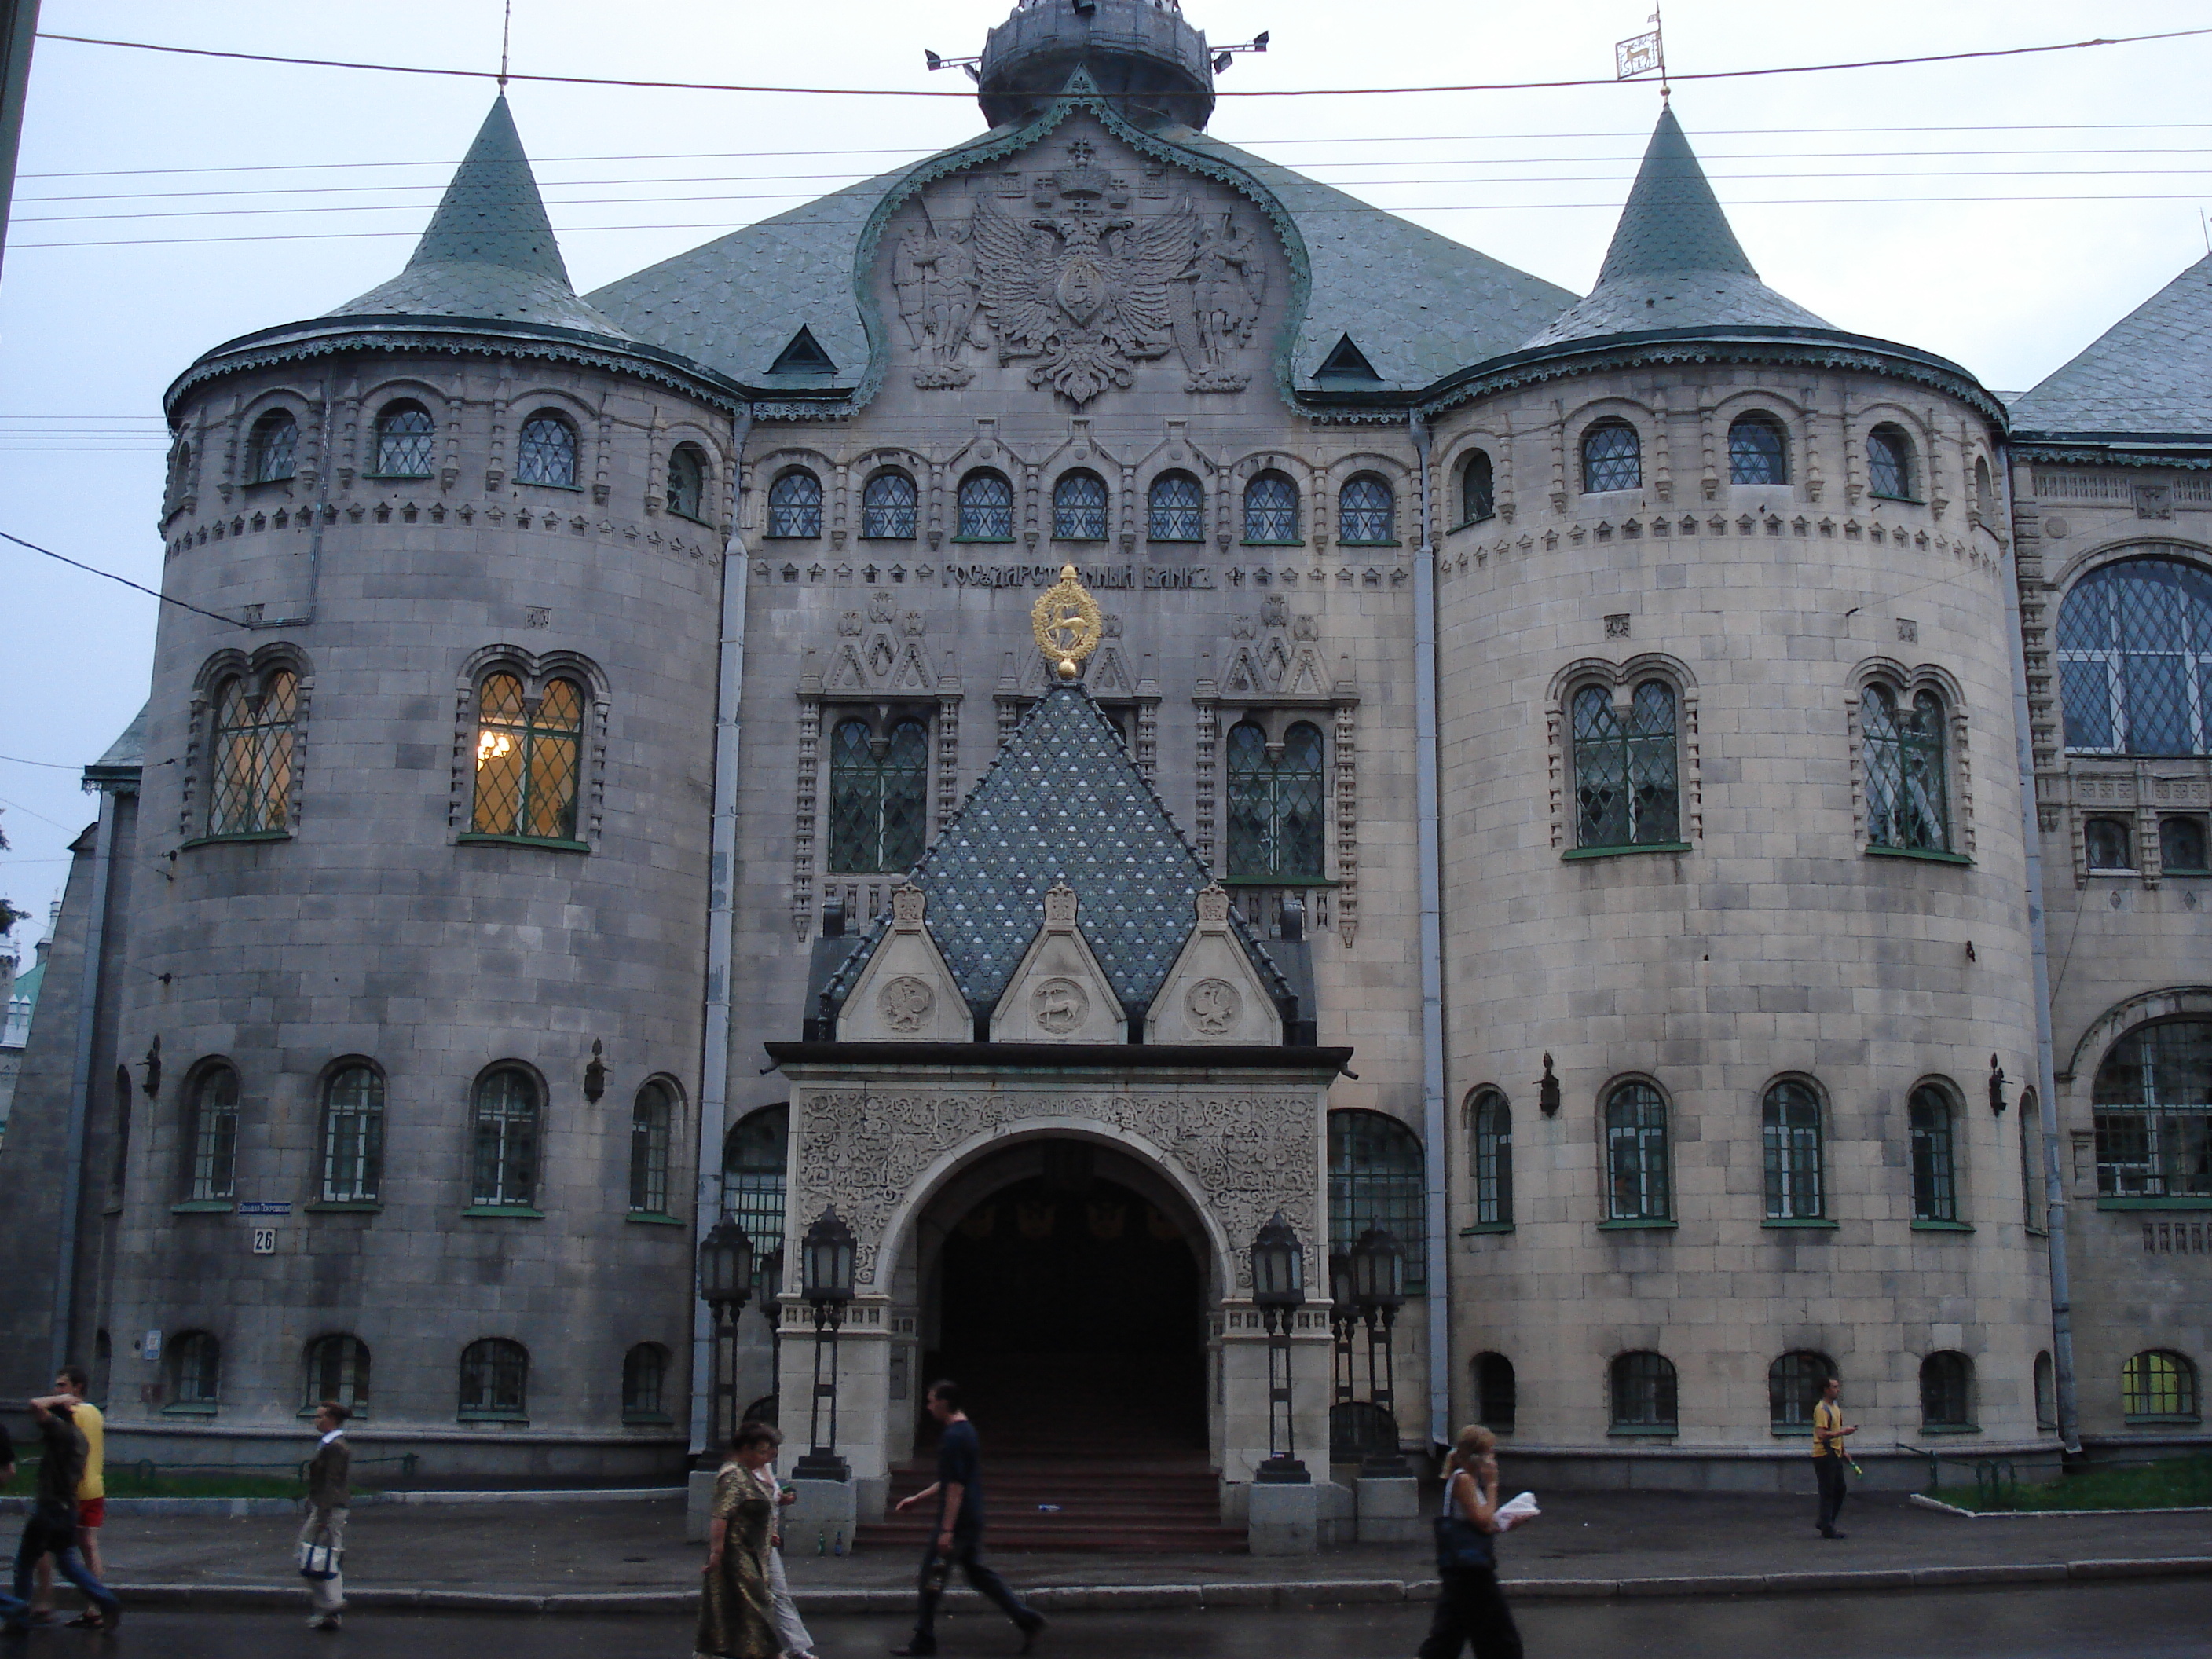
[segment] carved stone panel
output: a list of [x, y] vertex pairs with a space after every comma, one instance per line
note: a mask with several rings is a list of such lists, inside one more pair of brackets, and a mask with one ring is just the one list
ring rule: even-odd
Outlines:
[[1228, 925], [1228, 895], [1218, 887], [1210, 887], [1196, 896], [1197, 921], [1150, 1008], [1146, 1041], [1158, 1044], [1196, 1043], [1279, 1044], [1283, 1038], [1282, 1020], [1264, 984]]

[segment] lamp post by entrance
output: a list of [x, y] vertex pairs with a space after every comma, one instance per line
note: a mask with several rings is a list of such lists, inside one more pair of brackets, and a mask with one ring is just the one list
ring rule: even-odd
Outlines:
[[736, 1336], [738, 1316], [750, 1296], [754, 1253], [749, 1237], [733, 1218], [725, 1215], [702, 1241], [698, 1255], [699, 1293], [712, 1310], [714, 1324], [714, 1364], [710, 1391], [710, 1431], [708, 1450], [708, 1468], [719, 1462], [729, 1446], [736, 1428]]
[[1353, 1401], [1355, 1392], [1353, 1334], [1360, 1317], [1350, 1255], [1336, 1251], [1328, 1256], [1331, 1296], [1330, 1316], [1333, 1342], [1332, 1365], [1334, 1404], [1348, 1404]]
[[[850, 1468], [835, 1452], [837, 1425], [837, 1336], [853, 1295], [854, 1241], [851, 1231], [831, 1207], [826, 1207], [802, 1239], [802, 1290], [812, 1312], [815, 1331], [809, 1449], [792, 1469], [794, 1480], [850, 1481]], [[823, 1425], [827, 1403], [827, 1431]]]
[[1391, 1427], [1389, 1444], [1371, 1449], [1363, 1464], [1364, 1477], [1401, 1475], [1407, 1472], [1398, 1449], [1395, 1401], [1395, 1361], [1392, 1336], [1395, 1316], [1403, 1302], [1404, 1247], [1385, 1229], [1371, 1226], [1355, 1241], [1350, 1252], [1355, 1299], [1368, 1333], [1368, 1362], [1370, 1398]]
[[1268, 1392], [1270, 1456], [1255, 1469], [1255, 1481], [1273, 1484], [1310, 1484], [1310, 1474], [1296, 1455], [1291, 1336], [1297, 1312], [1304, 1304], [1303, 1246], [1279, 1210], [1257, 1234], [1251, 1248], [1253, 1301], [1261, 1309], [1268, 1336], [1269, 1382]]

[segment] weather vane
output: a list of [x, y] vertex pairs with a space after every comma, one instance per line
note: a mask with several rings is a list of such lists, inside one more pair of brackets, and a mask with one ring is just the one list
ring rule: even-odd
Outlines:
[[1079, 581], [1076, 566], [1064, 565], [1060, 580], [1040, 596], [1032, 609], [1033, 635], [1037, 647], [1063, 681], [1074, 681], [1081, 665], [1097, 648], [1103, 635], [1103, 617], [1097, 603]]
[[1648, 21], [1654, 26], [1650, 32], [1615, 44], [1616, 80], [1626, 80], [1657, 71], [1662, 100], [1669, 100], [1672, 88], [1668, 86], [1663, 41], [1663, 27], [1660, 9], [1656, 5]]

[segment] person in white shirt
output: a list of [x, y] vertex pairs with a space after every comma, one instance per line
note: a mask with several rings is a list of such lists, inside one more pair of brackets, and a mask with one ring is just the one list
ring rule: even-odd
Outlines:
[[[782, 1539], [779, 1517], [768, 1553], [768, 1580], [775, 1626], [787, 1659], [812, 1659], [812, 1638], [800, 1618], [789, 1589], [782, 1559]], [[781, 1485], [771, 1467], [760, 1470], [759, 1478], [769, 1486], [779, 1510], [797, 1501], [796, 1490]]]

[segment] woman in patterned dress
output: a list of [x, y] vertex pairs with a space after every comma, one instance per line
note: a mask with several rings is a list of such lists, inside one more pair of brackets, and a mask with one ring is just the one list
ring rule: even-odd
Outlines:
[[781, 1436], [773, 1425], [750, 1421], [739, 1428], [715, 1483], [710, 1526], [710, 1549], [705, 1565], [695, 1659], [777, 1659], [781, 1649], [774, 1620], [767, 1565], [775, 1509], [769, 1488], [757, 1474], [774, 1459]]

